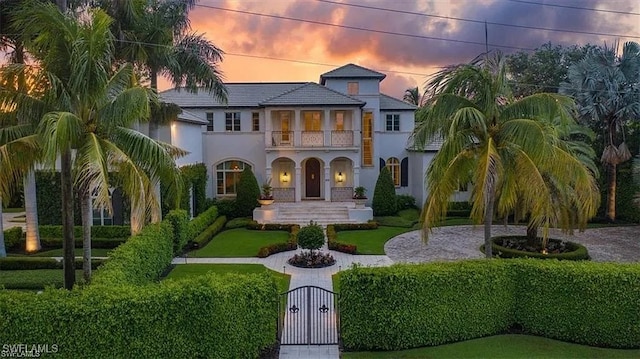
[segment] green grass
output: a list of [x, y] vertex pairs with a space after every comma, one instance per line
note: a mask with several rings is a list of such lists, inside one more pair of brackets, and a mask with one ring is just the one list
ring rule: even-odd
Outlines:
[[499, 335], [490, 337], [431, 347], [420, 348], [401, 351], [381, 352], [343, 352], [341, 358], [346, 359], [357, 359], [361, 358], [374, 359], [394, 358], [401, 359], [409, 359], [452, 358], [461, 359], [465, 358], [474, 359], [487, 358], [504, 359], [521, 358], [526, 359], [545, 358], [606, 358], [611, 359], [634, 358], [640, 358], [640, 350], [629, 350], [598, 348], [563, 342], [540, 337], [524, 335]]
[[264, 273], [265, 272], [272, 274], [276, 280], [277, 285], [280, 293], [285, 292], [289, 289], [290, 275], [273, 271], [260, 264], [181, 264], [176, 266], [164, 279], [178, 279], [202, 275], [211, 272], [219, 274], [229, 273], [252, 274]]
[[17, 213], [24, 212], [25, 210], [25, 208], [4, 208], [3, 211], [3, 213]]
[[[0, 287], [4, 287], [7, 289], [42, 289], [46, 286], [53, 286], [60, 289], [63, 285], [63, 270], [59, 269], [40, 269], [38, 270], [12, 270], [2, 271], [2, 275], [0, 277]], [[76, 270], [76, 276], [77, 280], [82, 278], [82, 270]]]
[[241, 228], [224, 231], [217, 235], [203, 248], [189, 253], [190, 257], [204, 258], [207, 257], [221, 257], [225, 258], [234, 257], [255, 257], [261, 247], [277, 243], [286, 243], [289, 237], [289, 233], [285, 231], [268, 231], [250, 230]]
[[[63, 257], [63, 248], [59, 248], [50, 250], [42, 251], [32, 254], [14, 254], [10, 253], [9, 256], [34, 257]], [[91, 251], [92, 257], [109, 257], [109, 252], [113, 249], [95, 248]], [[83, 248], [75, 248], [74, 251], [76, 257], [83, 257]]]
[[413, 230], [412, 228], [394, 227], [387, 227], [381, 226], [376, 229], [368, 230], [338, 231], [337, 235], [337, 240], [342, 243], [349, 244], [353, 244], [357, 246], [357, 254], [374, 255], [384, 255], [384, 244], [390, 239], [400, 234]]

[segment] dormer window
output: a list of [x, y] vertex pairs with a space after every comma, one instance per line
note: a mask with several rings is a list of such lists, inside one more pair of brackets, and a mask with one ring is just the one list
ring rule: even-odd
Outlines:
[[350, 95], [358, 95], [359, 93], [359, 83], [357, 82], [348, 82], [347, 85], [347, 94]]

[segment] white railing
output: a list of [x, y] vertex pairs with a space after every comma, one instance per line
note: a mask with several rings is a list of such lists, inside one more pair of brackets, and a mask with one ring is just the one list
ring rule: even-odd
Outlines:
[[295, 202], [295, 188], [273, 188], [272, 191], [273, 196], [276, 202]]
[[331, 201], [334, 202], [347, 202], [352, 201], [353, 195], [353, 187], [332, 187], [331, 190]]
[[331, 133], [331, 145], [335, 147], [340, 147], [353, 146], [353, 131], [349, 130], [332, 130]]
[[302, 131], [302, 135], [301, 140], [303, 147], [319, 147], [324, 146], [324, 131]]
[[271, 147], [288, 147], [294, 145], [294, 138], [293, 131], [271, 131]]

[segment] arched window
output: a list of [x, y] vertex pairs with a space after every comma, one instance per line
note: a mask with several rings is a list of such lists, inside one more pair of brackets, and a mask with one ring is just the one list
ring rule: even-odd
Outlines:
[[389, 170], [391, 174], [393, 180], [394, 186], [399, 187], [401, 182], [400, 167], [400, 162], [397, 158], [393, 157], [390, 158], [386, 160], [386, 166]]
[[251, 165], [239, 160], [231, 160], [218, 164], [216, 167], [216, 193], [219, 195], [233, 195], [237, 193], [237, 185], [239, 181], [240, 175], [245, 168], [251, 169]]

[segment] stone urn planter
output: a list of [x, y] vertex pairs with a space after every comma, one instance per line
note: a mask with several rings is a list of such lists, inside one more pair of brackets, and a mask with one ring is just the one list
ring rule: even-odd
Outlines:
[[274, 203], [275, 200], [272, 197], [271, 199], [267, 198], [263, 199], [264, 198], [260, 198], [259, 200], [258, 198], [258, 203], [262, 206], [268, 206]]
[[356, 208], [360, 209], [364, 208], [367, 198], [365, 194], [366, 192], [366, 188], [362, 186], [361, 186], [354, 188], [354, 192], [353, 199], [355, 203], [356, 207]]
[[356, 208], [361, 209], [365, 207], [365, 204], [367, 200], [367, 198], [355, 198], [353, 199]]

